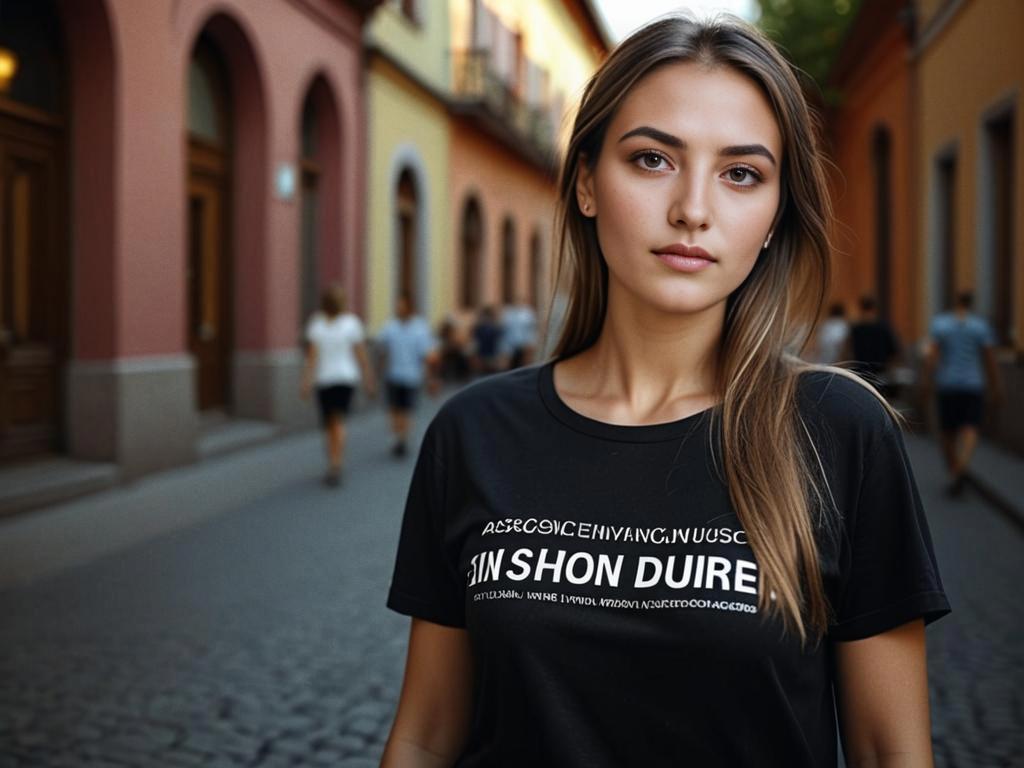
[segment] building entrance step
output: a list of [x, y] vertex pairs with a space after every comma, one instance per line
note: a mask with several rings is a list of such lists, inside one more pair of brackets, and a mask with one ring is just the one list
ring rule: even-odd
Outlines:
[[34, 460], [23, 461], [0, 467], [0, 517], [55, 504], [115, 486], [120, 480], [120, 473], [116, 464], [84, 461], [49, 454]]

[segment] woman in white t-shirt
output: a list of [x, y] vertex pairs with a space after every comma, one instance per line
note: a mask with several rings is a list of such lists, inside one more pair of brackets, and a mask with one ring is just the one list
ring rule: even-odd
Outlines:
[[336, 486], [341, 483], [345, 439], [344, 418], [348, 413], [353, 392], [361, 379], [369, 397], [375, 397], [375, 383], [365, 346], [365, 334], [362, 322], [356, 315], [347, 311], [344, 289], [335, 285], [325, 290], [321, 298], [321, 310], [311, 317], [306, 329], [306, 361], [302, 381], [302, 397], [306, 399], [315, 385], [318, 400], [321, 424], [325, 432], [329, 467], [324, 481], [329, 485]]

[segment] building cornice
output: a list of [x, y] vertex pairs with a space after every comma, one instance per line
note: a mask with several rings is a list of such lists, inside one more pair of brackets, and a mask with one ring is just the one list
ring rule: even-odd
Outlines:
[[947, 4], [933, 15], [926, 26], [922, 29], [913, 49], [913, 56], [918, 59], [953, 21], [956, 16], [967, 4], [967, 0], [950, 0]]

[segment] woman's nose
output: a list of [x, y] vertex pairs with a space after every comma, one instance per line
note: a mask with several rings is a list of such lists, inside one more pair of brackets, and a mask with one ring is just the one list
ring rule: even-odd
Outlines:
[[681, 172], [673, 189], [668, 211], [669, 223], [674, 227], [681, 227], [695, 231], [707, 228], [710, 223], [709, 183], [702, 174], [691, 171]]

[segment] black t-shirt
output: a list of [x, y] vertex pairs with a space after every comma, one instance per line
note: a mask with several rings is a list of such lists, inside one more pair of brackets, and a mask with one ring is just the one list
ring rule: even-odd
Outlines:
[[669, 424], [616, 426], [582, 416], [559, 399], [553, 384], [553, 362], [498, 375], [470, 386], [447, 401], [427, 429], [410, 487], [388, 606], [399, 612], [468, 631], [475, 659], [475, 699], [469, 740], [457, 766], [544, 766], [602, 768], [669, 765], [820, 767], [835, 766], [837, 749], [832, 683], [832, 642], [866, 638], [922, 616], [927, 623], [949, 613], [924, 514], [899, 430], [871, 393], [841, 376], [819, 373], [801, 375], [799, 404], [820, 455], [841, 519], [838, 538], [820, 534], [821, 568], [836, 620], [824, 643], [801, 650], [798, 638], [782, 635], [780, 621], [762, 622], [756, 611], [757, 565], [709, 451], [709, 410]]

